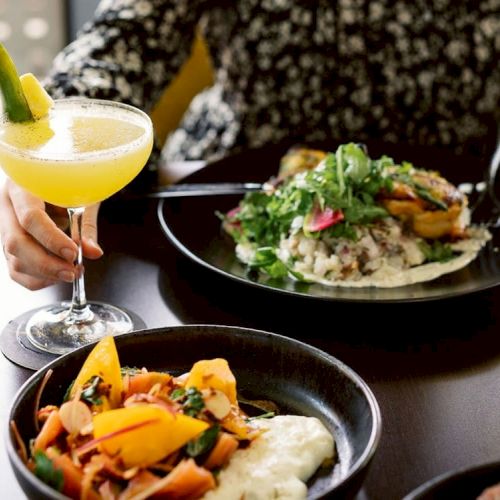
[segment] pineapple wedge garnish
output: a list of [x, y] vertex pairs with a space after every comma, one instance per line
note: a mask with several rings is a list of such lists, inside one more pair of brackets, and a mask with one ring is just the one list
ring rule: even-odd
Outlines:
[[35, 76], [31, 73], [27, 73], [20, 76], [21, 86], [25, 97], [34, 119], [38, 120], [46, 116], [51, 108], [53, 107], [54, 103], [53, 99], [49, 95]]

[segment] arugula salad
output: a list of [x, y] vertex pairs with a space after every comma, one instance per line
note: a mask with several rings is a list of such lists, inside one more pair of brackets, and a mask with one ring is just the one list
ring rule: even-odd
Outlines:
[[237, 257], [252, 269], [264, 272], [274, 278], [290, 277], [304, 281], [314, 281], [337, 286], [375, 286], [390, 287], [428, 280], [467, 265], [491, 236], [485, 228], [471, 226], [467, 197], [437, 172], [417, 168], [409, 162], [397, 163], [387, 155], [372, 160], [362, 145], [350, 143], [341, 145], [333, 152], [320, 151], [300, 148], [289, 151], [282, 159], [278, 176], [269, 182], [270, 190], [248, 193], [236, 208], [222, 215], [223, 227], [235, 240]]

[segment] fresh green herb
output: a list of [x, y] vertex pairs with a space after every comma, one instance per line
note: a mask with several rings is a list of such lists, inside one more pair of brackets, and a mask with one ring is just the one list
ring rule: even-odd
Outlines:
[[422, 199], [430, 203], [436, 207], [441, 210], [447, 210], [448, 206], [443, 202], [433, 196], [429, 189], [419, 183], [414, 181], [410, 175], [408, 169], [399, 168], [394, 176], [394, 180], [396, 180], [413, 188], [416, 194]]
[[407, 174], [411, 172], [414, 168], [413, 164], [409, 162], [405, 161], [403, 161], [396, 171], [400, 174]]
[[359, 184], [369, 175], [370, 171], [369, 159], [363, 150], [359, 146], [352, 143], [349, 143], [344, 146], [345, 155], [347, 164], [347, 168], [345, 170], [345, 175], [354, 181], [354, 183]]
[[256, 251], [252, 261], [250, 263], [250, 267], [257, 267], [264, 268], [276, 262], [277, 258], [274, 248], [270, 247], [260, 247]]
[[170, 399], [175, 401], [176, 400], [182, 399], [186, 394], [186, 390], [183, 388], [176, 388], [178, 389], [174, 389], [170, 395]]
[[127, 375], [132, 376], [136, 375], [142, 372], [142, 370], [141, 369], [136, 367], [122, 366], [121, 369], [121, 376], [123, 377]]
[[414, 183], [414, 187], [415, 191], [419, 197], [428, 202], [434, 205], [441, 210], [448, 210], [448, 206], [440, 200], [434, 197], [428, 189], [418, 183]]
[[[276, 250], [281, 240], [301, 231], [310, 238], [330, 237], [357, 240], [356, 226], [370, 224], [389, 216], [386, 210], [377, 200], [379, 193], [391, 193], [395, 181], [405, 182], [417, 191], [420, 196], [439, 208], [443, 208], [442, 202], [434, 198], [428, 189], [415, 183], [410, 175], [414, 166], [407, 162], [397, 165], [388, 155], [372, 160], [358, 144], [350, 143], [339, 146], [335, 152], [327, 154], [321, 165], [314, 169], [302, 172], [288, 178], [270, 195], [262, 192], [247, 193], [236, 211], [232, 211], [230, 216], [222, 216], [230, 228], [232, 223], [237, 229], [229, 232], [236, 242], [254, 249], [254, 256], [248, 267], [253, 271], [265, 271], [271, 278], [280, 279], [289, 275], [297, 277], [292, 270], [294, 262], [284, 262], [278, 257]], [[323, 212], [326, 208], [339, 212], [342, 216], [319, 231], [310, 231], [313, 215]]]
[[431, 243], [422, 240], [418, 243], [420, 248], [424, 254], [426, 261], [433, 262], [445, 262], [450, 260], [454, 258], [455, 256], [450, 244], [441, 242], [437, 240]]
[[63, 398], [63, 403], [69, 401], [70, 399], [71, 391], [74, 385], [75, 380], [73, 380], [66, 390], [66, 391]]
[[183, 404], [183, 410], [184, 414], [191, 417], [195, 417], [204, 409], [205, 405], [200, 391], [193, 387], [187, 390], [185, 396], [186, 398]]
[[338, 224], [337, 224], [326, 229], [326, 235], [333, 238], [345, 238], [354, 241], [356, 241], [358, 238], [356, 231], [349, 222], [343, 222]]
[[101, 394], [99, 394], [99, 385], [103, 380], [98, 376], [93, 376], [87, 383], [89, 384], [81, 393], [80, 399], [89, 403], [93, 405], [101, 405], [102, 403]]
[[261, 247], [256, 250], [253, 260], [249, 263], [249, 267], [264, 270], [271, 278], [281, 278], [285, 277], [289, 274], [297, 278], [300, 276], [303, 278], [299, 273], [293, 271], [292, 266], [289, 266], [279, 259], [274, 248], [270, 247]]
[[35, 464], [34, 471], [35, 475], [44, 482], [58, 491], [62, 491], [64, 483], [63, 471], [55, 468], [53, 463], [43, 451], [37, 450], [34, 454], [34, 460]]
[[351, 204], [349, 207], [345, 208], [344, 213], [345, 220], [352, 224], [365, 224], [388, 216], [387, 211], [383, 207], [372, 204], [370, 205], [363, 202], [362, 200], [356, 199]]
[[215, 424], [206, 430], [196, 439], [189, 441], [186, 446], [186, 453], [191, 457], [196, 457], [205, 453], [206, 453], [212, 449], [216, 442], [220, 429], [219, 425]]
[[339, 147], [335, 153], [336, 169], [338, 185], [339, 195], [343, 194], [345, 190], [344, 167], [343, 162], [344, 164], [343, 147]]
[[254, 420], [261, 419], [271, 418], [275, 416], [275, 412], [271, 411], [263, 414], [251, 417], [246, 418], [245, 420], [246, 422], [250, 422]]

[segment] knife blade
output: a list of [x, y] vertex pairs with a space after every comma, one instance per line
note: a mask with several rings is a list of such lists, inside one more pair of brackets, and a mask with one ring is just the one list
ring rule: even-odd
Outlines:
[[169, 198], [193, 196], [208, 196], [219, 195], [242, 194], [254, 191], [268, 191], [271, 186], [267, 183], [256, 183], [246, 182], [244, 183], [203, 183], [181, 184], [177, 184], [161, 187], [152, 192], [146, 193], [145, 197], [152, 198]]

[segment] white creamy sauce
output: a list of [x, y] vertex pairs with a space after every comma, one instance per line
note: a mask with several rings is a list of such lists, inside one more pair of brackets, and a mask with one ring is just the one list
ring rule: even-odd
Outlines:
[[265, 431], [245, 449], [236, 450], [227, 467], [222, 470], [218, 477], [218, 487], [203, 496], [203, 500], [298, 500], [307, 498], [307, 487], [305, 483], [325, 460], [334, 456], [334, 440], [332, 435], [317, 418], [286, 415], [254, 421], [255, 426]]

